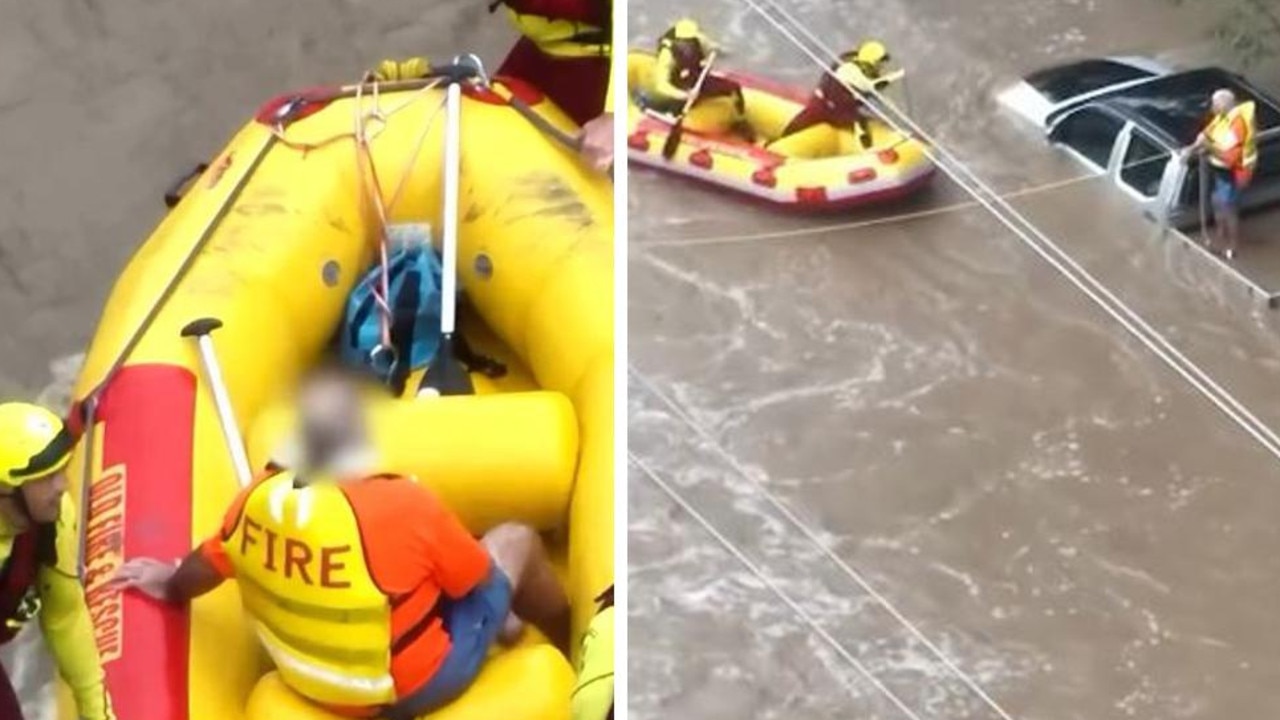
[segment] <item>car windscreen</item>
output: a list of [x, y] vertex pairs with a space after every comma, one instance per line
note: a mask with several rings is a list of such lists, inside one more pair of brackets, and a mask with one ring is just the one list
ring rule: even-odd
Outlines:
[[1259, 132], [1280, 126], [1280, 111], [1270, 99], [1261, 97], [1241, 84], [1238, 79], [1222, 70], [1208, 69], [1169, 76], [1129, 89], [1105, 96], [1105, 103], [1117, 106], [1138, 117], [1148, 126], [1166, 135], [1177, 145], [1190, 144], [1206, 123], [1210, 114], [1210, 99], [1214, 91], [1222, 88], [1231, 89], [1240, 101], [1251, 100], [1256, 101], [1256, 126]]
[[1052, 103], [1058, 103], [1118, 84], [1154, 76], [1151, 72], [1135, 67], [1109, 60], [1088, 60], [1068, 65], [1041, 70], [1027, 76], [1024, 81]]

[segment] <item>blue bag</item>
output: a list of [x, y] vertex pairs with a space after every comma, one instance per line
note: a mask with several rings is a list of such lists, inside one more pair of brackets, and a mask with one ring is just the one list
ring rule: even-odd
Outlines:
[[343, 361], [354, 366], [369, 369], [385, 382], [406, 376], [409, 372], [427, 366], [435, 356], [441, 341], [441, 284], [442, 264], [430, 243], [430, 227], [426, 225], [397, 225], [388, 228], [392, 248], [388, 259], [389, 287], [388, 302], [392, 309], [391, 339], [394, 350], [381, 349], [381, 313], [373, 293], [381, 284], [381, 267], [374, 266], [355, 287], [348, 298], [339, 344]]

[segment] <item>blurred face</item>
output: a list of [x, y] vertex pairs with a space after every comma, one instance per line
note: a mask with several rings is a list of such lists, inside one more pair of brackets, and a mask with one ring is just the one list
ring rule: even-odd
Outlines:
[[1212, 105], [1214, 112], [1220, 114], [1228, 112], [1234, 106], [1234, 99], [1231, 94], [1220, 91], [1214, 94], [1212, 98]]
[[305, 452], [309, 460], [309, 464], [323, 466], [333, 459], [336, 454], [362, 444], [364, 440], [364, 430], [362, 398], [355, 384], [340, 376], [324, 376], [313, 380], [304, 386], [298, 400], [298, 411]]
[[62, 496], [66, 490], [67, 484], [65, 472], [60, 471], [46, 477], [25, 483], [21, 486], [20, 491], [23, 495], [32, 520], [37, 524], [50, 523], [58, 519]]

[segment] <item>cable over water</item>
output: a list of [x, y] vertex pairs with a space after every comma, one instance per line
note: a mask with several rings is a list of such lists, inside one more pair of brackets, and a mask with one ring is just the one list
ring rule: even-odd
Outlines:
[[[846, 84], [849, 91], [879, 112], [883, 119], [898, 131], [912, 133], [926, 144], [925, 152], [936, 165], [1025, 244], [1188, 383], [1276, 458], [1280, 461], [1280, 436], [1194, 362], [1174, 346], [1157, 330], [1077, 262], [1057, 243], [1021, 213], [882, 93], [872, 89], [871, 97]], [[836, 78], [829, 65], [838, 59], [838, 54], [825, 44], [775, 0], [742, 0], [806, 55], [824, 72]], [[773, 8], [781, 19], [770, 14], [765, 5]]]

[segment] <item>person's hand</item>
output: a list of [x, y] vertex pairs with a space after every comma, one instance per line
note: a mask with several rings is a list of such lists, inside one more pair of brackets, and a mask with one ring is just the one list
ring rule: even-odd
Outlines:
[[582, 140], [582, 155], [592, 167], [601, 172], [606, 172], [613, 166], [614, 142], [614, 118], [612, 113], [607, 112], [587, 122], [583, 127], [581, 136]]
[[152, 598], [163, 601], [167, 600], [167, 584], [177, 570], [177, 564], [165, 562], [157, 559], [144, 557], [131, 559], [122, 565], [111, 582], [112, 587], [117, 590], [135, 589]]

